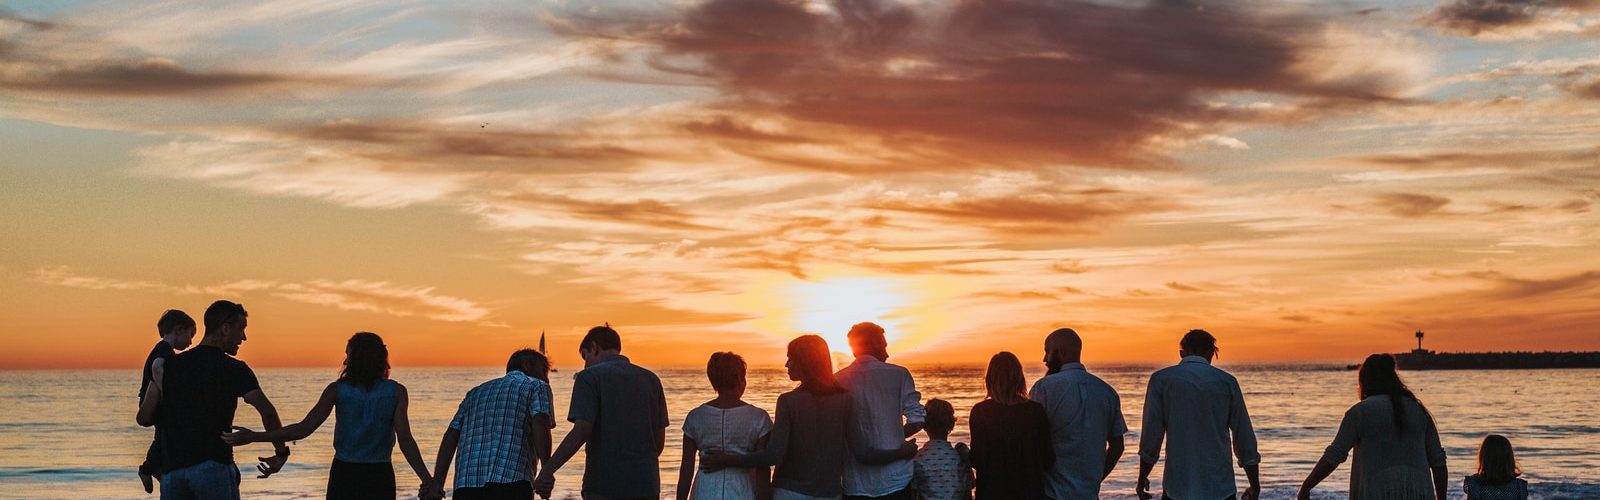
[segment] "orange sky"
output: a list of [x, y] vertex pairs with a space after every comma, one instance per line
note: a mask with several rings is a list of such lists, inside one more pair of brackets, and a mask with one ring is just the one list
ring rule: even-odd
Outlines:
[[346, 337], [362, 329], [383, 334], [399, 365], [496, 364], [546, 330], [558, 362], [575, 363], [575, 342], [587, 327], [608, 321], [624, 333], [625, 352], [646, 365], [699, 365], [711, 351], [737, 350], [758, 364], [780, 364], [782, 343], [800, 332], [818, 332], [837, 344], [852, 322], [874, 320], [888, 327], [897, 361], [979, 363], [1000, 349], [1034, 360], [1047, 331], [1069, 325], [1086, 335], [1090, 362], [1168, 362], [1183, 331], [1204, 327], [1220, 337], [1224, 361], [1354, 361], [1371, 352], [1408, 350], [1418, 328], [1441, 350], [1600, 350], [1600, 138], [1600, 10], [1587, 6], [1523, 6], [1516, 17], [1483, 16], [1498, 0], [1321, 5], [1215, 1], [1196, 11], [1171, 2], [865, 2], [714, 0], [708, 2], [606, 3], [589, 10], [476, 2], [413, 6], [351, 2], [146, 3], [52, 2], [0, 9], [0, 343], [0, 368], [135, 368], [156, 339], [154, 322], [164, 308], [182, 308], [198, 318], [212, 299], [239, 300], [251, 311], [251, 336], [240, 356], [258, 366], [336, 366]]

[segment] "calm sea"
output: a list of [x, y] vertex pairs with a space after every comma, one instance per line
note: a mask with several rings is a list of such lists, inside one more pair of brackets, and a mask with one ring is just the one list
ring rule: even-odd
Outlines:
[[[133, 424], [138, 371], [0, 371], [0, 498], [145, 498], [134, 473], [152, 433]], [[1459, 478], [1474, 466], [1477, 445], [1487, 432], [1510, 436], [1536, 497], [1600, 499], [1600, 370], [1408, 372], [1404, 376], [1436, 416], [1450, 460], [1453, 497], [1460, 497]], [[1331, 439], [1343, 413], [1355, 400], [1355, 374], [1336, 367], [1274, 366], [1225, 366], [1240, 378], [1260, 441], [1266, 499], [1292, 498], [1299, 483]], [[431, 468], [440, 436], [464, 392], [474, 385], [504, 373], [494, 368], [401, 368], [393, 376], [410, 388], [413, 427]], [[317, 433], [295, 445], [293, 458], [283, 472], [269, 479], [255, 479], [247, 458], [270, 453], [268, 445], [253, 445], [237, 450], [245, 472], [242, 488], [246, 498], [322, 498], [331, 451], [332, 419]], [[1130, 498], [1137, 471], [1135, 449], [1145, 383], [1152, 367], [1090, 367], [1122, 393], [1124, 412], [1133, 431], [1128, 452], [1108, 482], [1104, 498]], [[911, 369], [925, 398], [939, 397], [954, 403], [961, 419], [953, 439], [966, 441], [965, 414], [983, 395], [980, 367], [921, 367]], [[287, 421], [298, 421], [336, 371], [329, 369], [265, 369], [257, 371], [265, 389]], [[675, 425], [693, 407], [713, 397], [701, 370], [660, 370]], [[792, 386], [779, 368], [752, 370], [746, 401], [771, 411], [777, 395]], [[671, 497], [680, 452], [677, 425], [668, 430], [668, 449], [662, 458], [663, 498]], [[575, 498], [581, 481], [582, 459], [577, 458], [558, 475], [557, 498]], [[558, 415], [557, 440], [570, 427], [563, 421], [573, 372], [553, 373]], [[1348, 463], [1320, 488], [1317, 498], [1345, 498]], [[415, 478], [397, 452], [395, 460], [402, 498], [415, 498]], [[258, 429], [260, 420], [243, 404], [237, 422]], [[1042, 373], [1029, 372], [1030, 383]]]

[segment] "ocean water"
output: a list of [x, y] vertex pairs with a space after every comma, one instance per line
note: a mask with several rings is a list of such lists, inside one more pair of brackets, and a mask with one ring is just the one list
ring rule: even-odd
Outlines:
[[[134, 425], [138, 371], [120, 371], [0, 371], [0, 498], [146, 498], [134, 472], [150, 440], [151, 430]], [[1453, 497], [1460, 497], [1460, 478], [1475, 466], [1476, 447], [1486, 433], [1510, 436], [1536, 498], [1600, 499], [1600, 370], [1407, 372], [1403, 375], [1435, 415], [1450, 462]], [[1343, 413], [1355, 400], [1355, 373], [1331, 366], [1225, 366], [1241, 381], [1260, 441], [1265, 499], [1290, 498], [1332, 437]], [[440, 438], [462, 395], [472, 386], [504, 373], [496, 368], [401, 368], [392, 375], [410, 389], [413, 429], [431, 468]], [[242, 490], [246, 498], [322, 498], [332, 451], [332, 418], [316, 434], [293, 445], [294, 456], [282, 472], [268, 479], [256, 479], [250, 458], [270, 453], [270, 445], [258, 444], [236, 449], [243, 472]], [[1120, 391], [1130, 429], [1129, 450], [1105, 486], [1103, 498], [1132, 498], [1137, 469], [1135, 453], [1144, 388], [1152, 366], [1089, 366]], [[677, 425], [689, 410], [714, 396], [700, 369], [660, 369], [674, 425], [668, 431], [668, 448], [662, 457], [663, 499], [672, 497], [681, 450]], [[912, 371], [925, 398], [941, 397], [956, 405], [959, 421], [952, 440], [966, 441], [965, 413], [982, 398], [982, 367], [912, 366]], [[287, 422], [298, 421], [337, 371], [333, 368], [314, 369], [262, 369], [257, 372], [263, 387]], [[791, 388], [781, 368], [753, 368], [745, 401], [772, 411], [777, 395]], [[557, 441], [571, 427], [564, 421], [572, 370], [552, 374], [558, 416]], [[581, 455], [559, 473], [555, 498], [576, 498], [581, 482]], [[1319, 488], [1315, 498], [1345, 498], [1349, 463]], [[415, 478], [397, 451], [394, 457], [401, 498], [415, 498]], [[260, 429], [259, 417], [242, 403], [236, 423]], [[1030, 383], [1043, 374], [1040, 366], [1027, 373]]]

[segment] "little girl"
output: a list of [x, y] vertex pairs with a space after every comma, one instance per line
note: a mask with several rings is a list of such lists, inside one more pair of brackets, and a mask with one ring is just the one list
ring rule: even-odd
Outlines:
[[1529, 498], [1528, 483], [1524, 480], [1517, 477], [1522, 473], [1516, 463], [1513, 449], [1508, 439], [1500, 435], [1487, 435], [1482, 443], [1479, 452], [1477, 473], [1465, 478], [1464, 487], [1467, 500], [1525, 500]]

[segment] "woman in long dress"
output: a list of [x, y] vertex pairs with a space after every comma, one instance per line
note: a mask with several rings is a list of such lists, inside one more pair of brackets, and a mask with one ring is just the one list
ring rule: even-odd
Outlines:
[[1349, 499], [1358, 500], [1445, 500], [1448, 477], [1446, 459], [1432, 415], [1398, 377], [1394, 356], [1374, 353], [1361, 365], [1358, 377], [1360, 401], [1346, 412], [1334, 439], [1302, 485], [1298, 498], [1309, 499], [1312, 489], [1336, 469], [1354, 448]]

